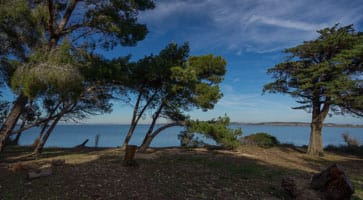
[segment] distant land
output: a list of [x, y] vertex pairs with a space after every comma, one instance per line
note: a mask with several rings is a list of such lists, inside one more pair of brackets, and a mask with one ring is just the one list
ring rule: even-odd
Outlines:
[[[253, 123], [235, 122], [231, 122], [231, 125], [248, 125], [261, 126], [265, 125], [270, 126], [310, 126], [310, 123], [304, 122], [267, 122]], [[324, 122], [324, 127], [340, 127], [359, 128], [363, 128], [363, 125], [347, 124], [326, 123], [325, 124]]]

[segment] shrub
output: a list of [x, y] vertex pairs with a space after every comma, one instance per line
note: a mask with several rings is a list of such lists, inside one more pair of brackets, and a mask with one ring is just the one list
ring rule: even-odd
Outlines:
[[333, 145], [329, 145], [324, 148], [325, 152], [326, 151], [337, 153], [341, 153], [354, 155], [359, 156], [363, 156], [363, 145], [359, 146], [351, 146], [343, 145], [337, 146]]
[[241, 142], [244, 144], [249, 144], [256, 145], [262, 147], [270, 147], [274, 146], [279, 145], [279, 141], [273, 136], [267, 133], [257, 133], [247, 136], [244, 137]]
[[350, 136], [349, 133], [345, 132], [347, 133], [343, 133], [342, 136], [346, 144], [351, 147], [352, 146], [358, 147], [359, 145], [359, 143], [357, 139]]
[[201, 121], [197, 120], [193, 121], [189, 121], [186, 132], [191, 133], [198, 133], [203, 135], [214, 140], [215, 142], [223, 147], [231, 149], [233, 149], [237, 148], [240, 144], [238, 140], [238, 137], [242, 135], [242, 130], [240, 129], [235, 129], [235, 130], [228, 127], [230, 123], [230, 121], [229, 117], [225, 116], [223, 117], [218, 117], [217, 119], [213, 119], [209, 121]]

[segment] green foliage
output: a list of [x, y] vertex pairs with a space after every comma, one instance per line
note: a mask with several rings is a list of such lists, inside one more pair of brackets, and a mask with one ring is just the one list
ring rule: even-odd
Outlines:
[[360, 145], [358, 140], [350, 136], [349, 133], [344, 133], [343, 132], [342, 137], [345, 142], [347, 146], [351, 147], [353, 146], [358, 147]]
[[246, 136], [242, 139], [242, 142], [245, 144], [249, 144], [256, 145], [262, 147], [270, 147], [274, 146], [279, 145], [279, 141], [274, 136], [270, 135], [267, 133], [257, 133], [253, 134]]
[[189, 45], [187, 44], [180, 46], [172, 42], [156, 56], [152, 55], [144, 58], [135, 63], [130, 63], [129, 68], [128, 85], [132, 94], [135, 93], [142, 96], [143, 101], [150, 102], [147, 106], [151, 110], [161, 106], [161, 116], [174, 120], [181, 120], [184, 111], [188, 111], [194, 108], [200, 108], [204, 110], [212, 109], [217, 102], [222, 96], [218, 84], [221, 82], [226, 71], [225, 67], [226, 63], [224, 59], [220, 57], [216, 57], [212, 55], [200, 56], [195, 56], [189, 57]]
[[201, 121], [197, 120], [193, 121], [192, 120], [187, 123], [187, 127], [186, 132], [191, 133], [199, 133], [204, 135], [209, 138], [213, 139], [216, 143], [228, 148], [237, 148], [239, 145], [238, 137], [242, 135], [242, 130], [240, 129], [233, 130], [233, 129], [228, 128], [230, 121], [229, 117], [225, 116], [223, 117], [219, 117], [215, 119], [208, 121]]
[[178, 138], [180, 141], [181, 148], [182, 147], [195, 147], [204, 146], [205, 144], [204, 142], [195, 137], [195, 134], [184, 130], [185, 131], [181, 131], [179, 135], [178, 133]]
[[272, 68], [268, 69], [268, 73], [272, 75], [275, 81], [264, 86], [263, 92], [282, 93], [286, 93], [297, 99], [297, 103], [303, 104], [295, 109], [304, 109], [311, 112], [315, 103], [315, 108], [320, 108], [324, 105], [328, 105], [335, 114], [340, 114], [346, 112], [361, 115], [363, 108], [363, 102], [362, 93], [363, 95], [362, 65], [363, 41], [362, 34], [355, 32], [352, 25], [341, 27], [337, 25], [330, 28], [326, 28], [318, 31], [320, 35], [316, 40], [304, 42], [303, 44], [284, 50], [288, 57], [287, 61], [278, 64]]
[[34, 52], [34, 54], [30, 56], [29, 62], [18, 67], [11, 79], [11, 86], [18, 94], [22, 93], [31, 99], [38, 97], [40, 95], [59, 93], [61, 97], [66, 97], [77, 98], [75, 97], [81, 93], [83, 78], [79, 71], [75, 60], [71, 53], [71, 47], [68, 42], [64, 41], [64, 43], [57, 48], [50, 51], [40, 51]]
[[333, 145], [329, 145], [324, 148], [325, 152], [326, 151], [337, 153], [351, 154], [352, 155], [361, 156], [359, 157], [363, 156], [363, 145], [358, 146], [346, 145], [341, 145], [337, 146]]
[[10, 55], [16, 57], [20, 59], [25, 59], [27, 54], [27, 50], [31, 47], [38, 43], [41, 33], [37, 28], [37, 18], [33, 14], [27, 0], [15, 0], [13, 1], [0, 1], [0, 59], [1, 59]]

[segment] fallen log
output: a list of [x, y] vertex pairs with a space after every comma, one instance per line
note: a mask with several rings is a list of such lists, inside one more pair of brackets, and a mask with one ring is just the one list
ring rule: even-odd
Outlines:
[[86, 144], [87, 142], [88, 144], [89, 139], [87, 139], [82, 143], [80, 144], [75, 146], [74, 148], [84, 148]]

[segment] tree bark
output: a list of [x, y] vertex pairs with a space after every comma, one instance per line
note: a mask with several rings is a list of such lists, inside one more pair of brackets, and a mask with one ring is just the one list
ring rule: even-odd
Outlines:
[[148, 107], [152, 101], [155, 95], [152, 96], [146, 103], [142, 108], [140, 111], [139, 111], [141, 100], [143, 93], [141, 92], [140, 91], [134, 108], [133, 115], [131, 122], [131, 125], [129, 130], [122, 145], [121, 144], [121, 149], [125, 149], [129, 142], [139, 121]]
[[323, 152], [322, 131], [323, 127], [323, 123], [328, 113], [330, 107], [329, 103], [325, 103], [321, 111], [320, 106], [322, 105], [319, 103], [314, 103], [313, 108], [312, 116], [311, 129], [309, 143], [307, 153], [308, 154], [312, 156], [323, 156], [324, 152]]
[[148, 147], [152, 144], [151, 143], [155, 136], [151, 135], [146, 135], [144, 138], [144, 139], [141, 145], [138, 150], [140, 152], [146, 152], [147, 148], [150, 148]]
[[307, 154], [314, 156], [322, 156], [323, 154], [322, 134], [322, 132], [323, 122], [319, 121], [316, 121], [311, 123], [311, 128], [309, 144]]
[[[23, 131], [19, 132], [18, 132], [13, 142], [14, 145], [19, 145], [19, 142], [22, 132]], [[25, 127], [26, 121], [27, 120], [23, 120], [21, 125], [20, 128], [21, 129], [23, 129]]]
[[132, 136], [137, 124], [136, 123], [132, 123], [129, 130], [123, 143], [121, 147], [121, 149], [125, 149], [129, 142]]
[[62, 117], [64, 115], [59, 115], [53, 122], [49, 128], [48, 128], [46, 133], [39, 142], [35, 149], [34, 150], [33, 154], [39, 155], [42, 151], [47, 140], [59, 121]]
[[28, 100], [26, 96], [22, 94], [20, 94], [14, 103], [13, 107], [12, 107], [11, 111], [8, 116], [1, 128], [0, 133], [0, 152], [2, 152], [4, 150], [5, 144], [6, 139], [8, 138], [11, 132], [15, 126], [18, 120], [26, 105], [27, 101]]
[[182, 122], [172, 122], [174, 123], [167, 124], [161, 127], [156, 130], [151, 134], [147, 134], [144, 139], [138, 151], [141, 152], [145, 152], [147, 148], [151, 145], [152, 140], [162, 131], [168, 128], [176, 126], [182, 126], [186, 123]]
[[45, 122], [45, 123], [42, 128], [38, 135], [38, 136], [34, 141], [32, 145], [33, 147], [37, 147], [39, 144], [44, 134], [44, 133], [47, 129], [49, 121]]

